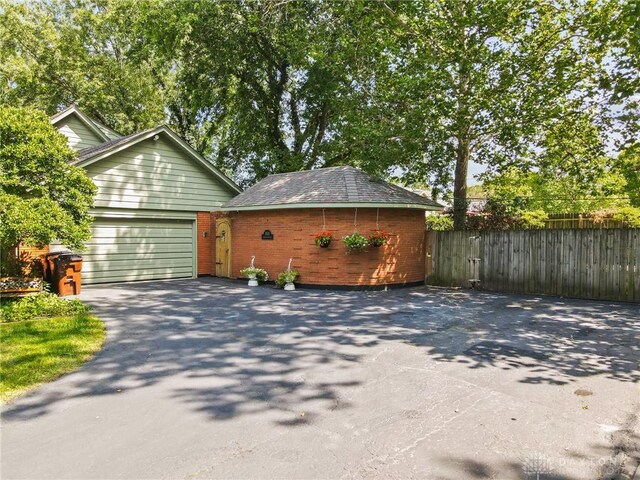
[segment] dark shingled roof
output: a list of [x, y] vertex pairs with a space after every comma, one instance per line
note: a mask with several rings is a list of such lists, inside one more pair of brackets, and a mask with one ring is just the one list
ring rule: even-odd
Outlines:
[[90, 147], [88, 147], [78, 151], [77, 156], [77, 160], [81, 162], [120, 145], [128, 142], [134, 137], [141, 136], [155, 129], [150, 129], [145, 131], [144, 131], [125, 136]]
[[332, 204], [336, 203], [353, 204], [384, 204], [420, 206], [429, 209], [442, 208], [436, 202], [398, 186], [376, 179], [353, 167], [344, 166], [297, 172], [270, 175], [226, 203], [223, 208], [230, 210], [235, 208], [246, 209], [253, 207], [261, 207], [303, 204]]

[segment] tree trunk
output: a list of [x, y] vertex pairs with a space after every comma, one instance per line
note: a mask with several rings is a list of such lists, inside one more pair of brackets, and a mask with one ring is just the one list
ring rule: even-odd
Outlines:
[[465, 229], [466, 223], [467, 201], [467, 181], [468, 167], [470, 155], [470, 151], [469, 142], [463, 139], [459, 139], [456, 151], [456, 161], [453, 196], [454, 197], [453, 210], [454, 230], [461, 230]]

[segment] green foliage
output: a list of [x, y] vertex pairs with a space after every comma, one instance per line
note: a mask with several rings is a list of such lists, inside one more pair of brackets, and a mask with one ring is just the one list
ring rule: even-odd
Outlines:
[[260, 281], [264, 282], [269, 279], [268, 273], [264, 269], [256, 267], [246, 267], [240, 271], [241, 275], [247, 278], [254, 276]]
[[[541, 142], [546, 129], [592, 104], [599, 52], [592, 48], [586, 29], [594, 5], [565, 1], [551, 3], [520, 0], [509, 2], [398, 2], [380, 3], [380, 9], [386, 12], [384, 22], [390, 35], [382, 32], [377, 38], [390, 54], [376, 63], [376, 105], [385, 105], [396, 113], [385, 118], [389, 127], [389, 137], [400, 139], [405, 151], [397, 159], [406, 169], [406, 181], [422, 180], [438, 187], [448, 188], [453, 182], [454, 220], [458, 228], [463, 226], [466, 207], [466, 180], [469, 161], [501, 168], [519, 162], [528, 152], [546, 148]], [[607, 113], [598, 109], [593, 105], [598, 115]]]
[[442, 214], [436, 214], [432, 215], [428, 215], [426, 218], [426, 226], [428, 230], [439, 231], [444, 231], [453, 230], [454, 224], [452, 219], [450, 216]]
[[624, 177], [625, 183], [623, 189], [625, 194], [629, 196], [630, 204], [636, 207], [640, 207], [640, 143], [635, 143], [622, 151], [615, 161], [615, 169]]
[[276, 284], [278, 288], [283, 288], [285, 284], [295, 282], [295, 281], [299, 275], [299, 272], [295, 270], [280, 272], [277, 277]]
[[548, 218], [548, 215], [542, 210], [532, 210], [528, 211], [522, 211], [518, 213], [519, 221], [521, 228], [526, 229], [539, 229], [545, 227], [545, 222]]
[[42, 383], [50, 381], [77, 368], [92, 357], [95, 352], [99, 350], [105, 339], [105, 327], [103, 322], [93, 316], [83, 313], [77, 313], [72, 315], [22, 322], [0, 324], [0, 333], [2, 340], [2, 349], [0, 349], [0, 367], [2, 374], [0, 381], [0, 400], [5, 403]]
[[591, 212], [602, 209], [619, 208], [629, 204], [627, 181], [619, 164], [606, 155], [601, 130], [595, 125], [595, 121], [587, 115], [580, 115], [565, 119], [550, 126], [541, 143], [545, 148], [539, 152], [530, 152], [526, 159], [527, 163], [519, 168], [512, 168], [498, 175], [504, 175], [502, 179], [489, 180], [486, 186], [491, 198], [500, 198], [501, 203], [506, 205], [510, 203], [519, 209], [539, 209], [549, 213], [580, 213]]
[[45, 245], [56, 239], [70, 248], [80, 249], [90, 236], [91, 217], [89, 213], [96, 187], [82, 169], [70, 165], [75, 159], [75, 153], [68, 148], [66, 138], [57, 132], [43, 113], [33, 109], [0, 106], [0, 218], [0, 242], [3, 246], [3, 260], [9, 251], [20, 243], [27, 245]]
[[65, 316], [77, 314], [87, 313], [89, 308], [76, 299], [66, 300], [48, 292], [43, 292], [37, 295], [25, 297], [17, 300], [13, 300], [5, 301], [0, 307], [0, 322], [8, 322], [25, 321], [57, 316]]
[[[485, 174], [483, 186], [491, 209], [508, 215], [527, 210], [542, 210], [548, 214], [565, 213], [588, 213], [603, 209], [620, 208], [630, 205], [634, 198], [634, 192], [629, 187], [629, 181], [633, 182], [633, 169], [631, 162], [626, 172], [620, 167], [622, 160], [614, 161], [602, 154], [602, 146], [599, 140], [587, 147], [577, 139], [579, 132], [573, 132], [573, 147], [564, 140], [559, 139], [553, 148], [540, 155], [527, 167], [510, 167], [497, 172]], [[572, 132], [565, 132], [564, 136], [571, 136]]]
[[623, 222], [630, 227], [640, 228], [640, 208], [636, 207], [624, 207], [614, 211], [612, 216], [613, 220], [619, 221]]
[[[370, 59], [363, 48], [365, 35], [374, 26], [362, 21], [371, 7], [358, 2], [342, 5], [338, 2], [213, 2], [207, 1], [173, 2], [170, 15], [149, 10], [146, 23], [151, 22], [157, 30], [156, 43], [167, 57], [177, 62], [176, 85], [179, 100], [168, 108], [171, 123], [188, 138], [194, 138], [219, 168], [235, 171], [240, 183], [249, 184], [269, 174], [350, 163], [364, 166], [371, 171], [385, 173], [383, 141], [366, 122], [366, 96], [359, 72]], [[373, 149], [381, 166], [366, 160]], [[167, 38], [181, 40], [167, 42]]]
[[116, 1], [64, 0], [15, 2], [8, 0], [0, 0], [0, 103], [17, 106], [37, 107], [50, 114], [56, 113], [60, 106], [75, 103], [92, 117], [121, 133], [127, 134], [164, 123], [165, 116], [164, 109], [172, 94], [171, 62], [159, 57], [148, 41], [154, 32], [137, 30], [146, 9], [170, 10], [167, 6], [152, 0], [120, 0]]
[[467, 196], [466, 181], [470, 160], [490, 167], [494, 175], [510, 167], [541, 172], [544, 183], [552, 177], [568, 191], [604, 174], [603, 163], [581, 162], [584, 157], [603, 159], [601, 138], [627, 140], [637, 134], [639, 69], [638, 9], [636, 0], [595, 2], [512, 0], [506, 2], [359, 0], [340, 2], [269, 1], [231, 2], [164, 0], [50, 0], [46, 2], [0, 0], [0, 103], [37, 106], [49, 113], [73, 102], [107, 125], [125, 134], [166, 121], [204, 155], [243, 185], [249, 185], [269, 174], [350, 163], [380, 177], [397, 176], [403, 184], [429, 184], [436, 194], [452, 190], [457, 227], [463, 224]]
[[486, 193], [483, 186], [481, 184], [478, 184], [470, 186], [467, 189], [467, 194], [468, 198], [484, 198], [486, 197]]
[[598, 8], [595, 8], [593, 17], [589, 23], [589, 36], [594, 43], [594, 47], [606, 55], [606, 68], [599, 69], [599, 80], [600, 90], [605, 102], [613, 106], [618, 131], [618, 135], [637, 140], [638, 124], [640, 117], [640, 112], [637, 94], [640, 90], [640, 3], [636, 0], [618, 0], [598, 3]]
[[343, 241], [349, 251], [358, 250], [362, 250], [368, 247], [369, 243], [368, 238], [361, 234], [356, 232], [355, 233], [343, 237]]

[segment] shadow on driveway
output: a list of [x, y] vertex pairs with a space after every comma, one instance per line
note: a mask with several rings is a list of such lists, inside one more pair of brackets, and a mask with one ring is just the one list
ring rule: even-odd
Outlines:
[[[309, 385], [299, 379], [312, 364], [337, 364], [341, 369], [360, 361], [370, 348], [389, 341], [410, 343], [439, 362], [458, 362], [473, 370], [496, 366], [499, 361], [502, 369], [524, 369], [529, 373], [518, 381], [526, 383], [567, 384], [588, 376], [603, 375], [621, 382], [640, 381], [640, 306], [539, 297], [524, 297], [424, 288], [417, 288], [380, 292], [282, 291], [267, 287], [250, 289], [238, 284], [212, 279], [113, 285], [88, 289], [83, 297], [96, 308], [96, 313], [107, 321], [109, 334], [107, 346], [84, 370], [98, 380], [79, 386], [74, 396], [112, 395], [120, 389], [143, 388], [184, 371], [191, 377], [223, 377], [228, 380], [218, 388], [174, 391], [175, 398], [218, 419], [275, 408], [282, 409], [323, 398], [329, 406], [337, 400], [335, 389], [357, 383], [327, 382]], [[29, 418], [44, 414], [57, 400], [55, 395], [42, 398], [36, 394], [5, 410], [4, 419]]]
[[[312, 424], [323, 412], [356, 409], [351, 392], [365, 387], [369, 377], [355, 373], [376, 367], [375, 358], [389, 345], [401, 344], [413, 347], [411, 360], [416, 368], [432, 364], [446, 373], [466, 369], [470, 379], [481, 370], [517, 371], [517, 384], [561, 386], [575, 384], [577, 390], [589, 377], [603, 377], [616, 382], [637, 383], [640, 378], [640, 307], [636, 305], [494, 294], [421, 287], [383, 292], [280, 291], [269, 287], [250, 289], [242, 285], [215, 279], [193, 280], [113, 285], [87, 288], [83, 297], [109, 326], [106, 348], [80, 371], [15, 402], [3, 411], [4, 422], [31, 420], [55, 412], [58, 401], [116, 395], [160, 384], [178, 408], [190, 409], [216, 421], [268, 414], [274, 425], [294, 427]], [[492, 473], [517, 469], [523, 479], [522, 463], [505, 462], [499, 468], [462, 455], [455, 462], [467, 478], [491, 478]], [[544, 478], [570, 478], [558, 474]]]

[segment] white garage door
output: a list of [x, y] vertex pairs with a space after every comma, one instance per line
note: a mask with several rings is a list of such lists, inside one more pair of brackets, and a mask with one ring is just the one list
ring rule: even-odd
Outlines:
[[82, 283], [87, 284], [144, 280], [180, 278], [189, 278], [194, 276], [195, 245], [194, 238], [194, 221], [189, 220], [125, 219], [111, 218], [96, 218], [92, 227], [92, 238], [87, 244], [83, 256]]

